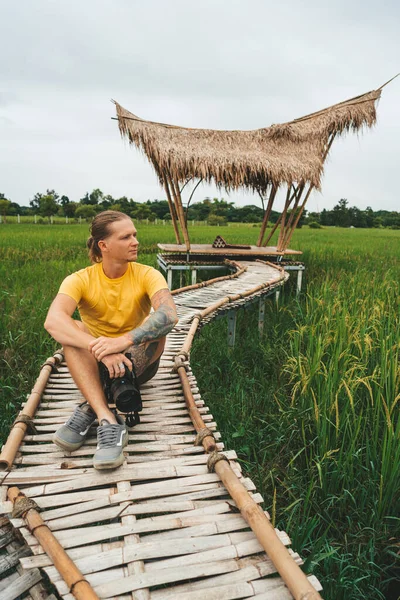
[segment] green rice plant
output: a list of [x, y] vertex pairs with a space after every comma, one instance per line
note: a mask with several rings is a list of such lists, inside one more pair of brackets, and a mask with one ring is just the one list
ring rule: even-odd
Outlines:
[[[288, 532], [295, 548], [306, 560], [305, 566], [322, 579], [325, 600], [396, 599], [387, 591], [396, 574], [395, 566], [399, 535], [399, 393], [400, 326], [399, 322], [400, 232], [382, 230], [302, 229], [295, 232], [291, 246], [303, 250], [306, 267], [304, 292], [297, 300], [293, 285], [285, 286], [278, 306], [271, 300], [266, 306], [264, 337], [257, 338], [257, 307], [239, 312], [235, 349], [228, 349], [225, 318], [207, 325], [195, 341], [191, 361], [204, 398], [218, 423], [226, 447], [236, 449], [247, 474], [254, 480], [274, 523]], [[85, 246], [89, 225], [8, 225], [0, 225], [0, 383], [2, 415], [0, 437], [4, 440], [11, 422], [38, 373], [40, 365], [56, 347], [43, 328], [44, 317], [63, 277], [88, 264]], [[254, 243], [258, 231], [248, 227], [195, 227], [190, 230], [194, 242], [211, 243], [217, 233], [232, 243]], [[172, 226], [139, 226], [140, 261], [156, 265], [157, 242], [173, 242]]]

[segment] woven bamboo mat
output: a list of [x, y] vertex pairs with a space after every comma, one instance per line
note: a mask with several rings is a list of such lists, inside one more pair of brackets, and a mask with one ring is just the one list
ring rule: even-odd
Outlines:
[[[16, 485], [39, 505], [44, 520], [100, 598], [147, 600], [196, 600], [202, 598], [224, 600], [244, 598], [284, 600], [292, 597], [216, 474], [207, 471], [207, 457], [202, 446], [194, 446], [195, 431], [187, 410], [179, 378], [172, 368], [174, 356], [182, 346], [194, 315], [220, 298], [232, 294], [243, 293], [260, 283], [276, 280], [277, 270], [272, 266], [249, 262], [240, 264], [248, 269], [238, 278], [218, 282], [207, 287], [184, 291], [174, 297], [180, 320], [169, 336], [157, 375], [142, 387], [143, 407], [140, 424], [130, 430], [125, 463], [117, 470], [100, 472], [91, 467], [96, 441], [94, 426], [84, 446], [72, 454], [65, 453], [52, 443], [52, 435], [83, 399], [64, 364], [50, 377], [34, 421], [38, 434], [25, 436], [13, 468], [3, 480], [1, 503], [3, 515], [11, 511], [11, 505], [6, 499], [7, 486]], [[21, 519], [11, 519], [12, 526], [23, 536], [24, 544], [10, 540], [4, 545], [9, 555], [19, 550], [18, 571], [8, 571], [0, 585], [0, 600], [13, 600], [18, 597], [53, 600], [55, 595], [35, 591], [45, 573], [62, 599], [72, 600], [73, 596], [49, 558]], [[234, 471], [257, 503], [263, 502], [252, 481], [243, 474], [235, 452], [225, 449], [212, 415], [202, 399], [193, 373], [188, 362], [188, 374], [193, 395], [207, 427], [213, 431], [219, 448], [229, 460]], [[254, 298], [250, 296], [230, 304], [230, 308], [237, 308]], [[287, 547], [291, 543], [285, 532], [276, 532]], [[315, 577], [309, 577], [315, 589], [322, 589]], [[273, 285], [282, 285], [288, 276], [282, 272], [280, 281]], [[303, 562], [295, 552], [290, 551], [297, 563]], [[262, 293], [271, 293], [272, 289], [265, 288]], [[23, 579], [25, 588], [17, 587]]]

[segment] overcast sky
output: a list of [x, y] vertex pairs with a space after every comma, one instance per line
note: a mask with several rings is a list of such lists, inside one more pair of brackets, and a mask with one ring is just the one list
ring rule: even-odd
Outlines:
[[[142, 118], [186, 126], [222, 129], [253, 129], [292, 119], [375, 88], [400, 71], [400, 5], [399, 1], [337, 0], [333, 2], [284, 0], [71, 0], [0, 0], [2, 23], [0, 70], [0, 191], [12, 200], [26, 206], [35, 193], [52, 188], [76, 201], [95, 187], [116, 197], [125, 195], [139, 201], [166, 197], [150, 165], [144, 157], [120, 138], [111, 97]], [[359, 136], [352, 135], [335, 142], [326, 166], [321, 194], [313, 193], [308, 209], [332, 208], [341, 197], [362, 209], [370, 205], [373, 209], [400, 210], [399, 173], [400, 129], [400, 77], [383, 90], [376, 127]], [[257, 198], [238, 192], [224, 197], [239, 204], [260, 202]], [[218, 194], [212, 187], [199, 187], [194, 200]]]

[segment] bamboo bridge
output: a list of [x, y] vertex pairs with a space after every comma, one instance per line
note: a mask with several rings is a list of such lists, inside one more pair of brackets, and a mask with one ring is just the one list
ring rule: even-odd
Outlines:
[[274, 529], [261, 505], [263, 500], [250, 479], [243, 473], [235, 452], [225, 448], [212, 416], [201, 397], [189, 360], [191, 343], [199, 326], [223, 314], [235, 315], [237, 310], [250, 302], [259, 301], [261, 314], [266, 297], [277, 292], [289, 277], [281, 267], [266, 262], [242, 260], [231, 264], [234, 274], [173, 291], [180, 321], [169, 335], [158, 373], [142, 387], [143, 407], [140, 424], [130, 430], [125, 463], [117, 470], [100, 472], [91, 467], [95, 443], [95, 429], [82, 447], [72, 454], [63, 453], [52, 442], [52, 434], [67, 418], [82, 398], [69, 373], [60, 351], [46, 361], [33, 390], [15, 422], [0, 457], [1, 472], [0, 563], [0, 600], [30, 599], [37, 600], [73, 599], [166, 600], [223, 600], [251, 598], [255, 600], [318, 599], [321, 586], [314, 576], [307, 577], [299, 567], [303, 561], [291, 548], [287, 533]]

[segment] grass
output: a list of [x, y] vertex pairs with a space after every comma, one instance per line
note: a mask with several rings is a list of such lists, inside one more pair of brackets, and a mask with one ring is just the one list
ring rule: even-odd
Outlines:
[[[322, 580], [325, 600], [397, 598], [389, 581], [395, 578], [395, 558], [398, 545], [400, 430], [398, 405], [400, 394], [400, 327], [399, 312], [400, 232], [385, 230], [298, 230], [291, 245], [304, 251], [306, 287], [300, 299], [296, 299], [292, 285], [284, 289], [279, 308], [267, 301], [264, 338], [257, 338], [257, 309], [240, 311], [235, 349], [227, 348], [227, 327], [224, 318], [205, 327], [193, 346], [192, 363], [203, 395], [217, 421], [226, 446], [237, 451], [245, 469], [262, 494], [275, 524], [290, 533], [294, 547], [306, 560], [306, 566]], [[56, 347], [41, 327], [49, 304], [65, 274], [87, 265], [84, 243], [87, 227], [8, 225], [0, 227], [0, 292], [1, 376], [3, 416], [0, 437], [4, 438], [21, 401], [37, 375], [40, 364]], [[193, 242], [210, 242], [218, 232], [230, 242], [253, 243], [258, 230], [247, 227], [194, 227]], [[140, 226], [141, 261], [155, 265], [156, 241], [172, 241], [171, 226]]]

